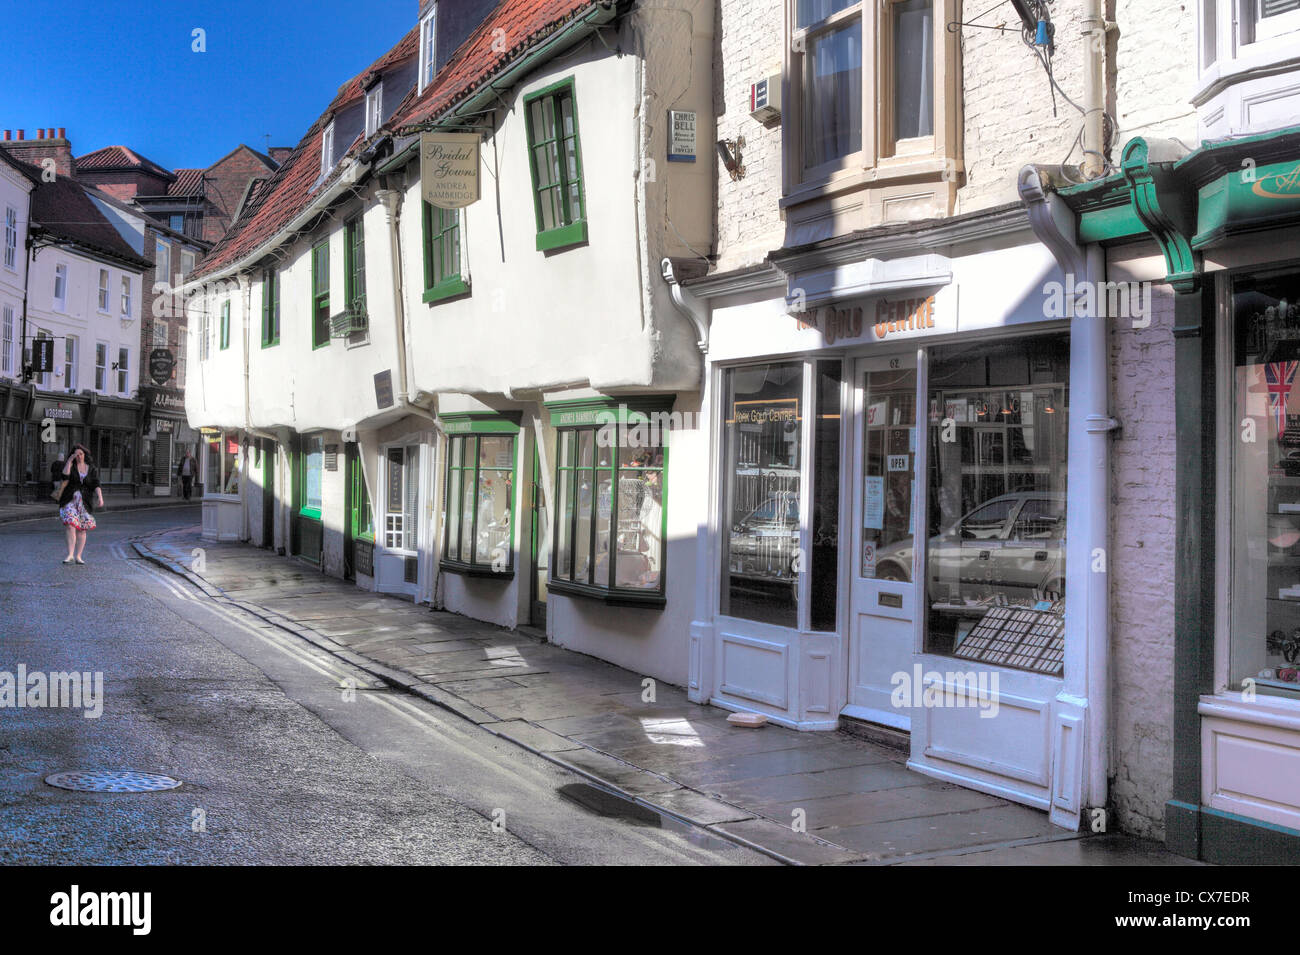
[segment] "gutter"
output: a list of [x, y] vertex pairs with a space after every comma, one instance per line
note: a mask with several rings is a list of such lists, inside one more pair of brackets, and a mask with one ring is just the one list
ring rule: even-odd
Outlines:
[[[452, 121], [481, 111], [486, 104], [497, 99], [500, 89], [514, 84], [522, 75], [571, 46], [593, 34], [601, 27], [613, 21], [619, 14], [614, 0], [596, 0], [585, 14], [574, 20], [527, 53], [501, 73], [484, 83], [482, 87], [438, 118], [426, 121], [418, 128], [429, 129], [455, 125]], [[417, 138], [376, 170], [381, 174], [391, 172], [405, 165], [418, 155], [419, 142]]]

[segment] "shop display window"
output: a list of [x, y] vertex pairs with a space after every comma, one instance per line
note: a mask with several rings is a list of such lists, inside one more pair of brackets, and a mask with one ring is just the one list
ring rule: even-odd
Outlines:
[[448, 437], [448, 461], [445, 493], [446, 523], [443, 563], [453, 569], [462, 568], [500, 573], [513, 573], [513, 510], [516, 437], [514, 433], [456, 434]]
[[1300, 393], [1293, 391], [1300, 362], [1300, 280], [1293, 274], [1271, 277], [1252, 277], [1235, 280], [1232, 293], [1234, 375], [1231, 455], [1231, 575], [1229, 683], [1240, 690], [1249, 682], [1261, 693], [1300, 697]]
[[663, 595], [666, 515], [664, 432], [657, 427], [647, 428], [616, 421], [611, 411], [601, 423], [580, 427], [564, 427], [557, 431], [556, 495], [558, 503], [549, 589], [561, 592], [589, 590], [601, 596], [657, 597]]
[[1069, 348], [1065, 334], [1032, 336], [1015, 342], [944, 346], [930, 350], [929, 375], [925, 651], [1053, 675], [1064, 672], [1064, 642]]
[[804, 363], [795, 361], [728, 369], [726, 377], [723, 431], [725, 492], [723, 519], [728, 525], [723, 534], [721, 614], [791, 627], [797, 626], [802, 462]]

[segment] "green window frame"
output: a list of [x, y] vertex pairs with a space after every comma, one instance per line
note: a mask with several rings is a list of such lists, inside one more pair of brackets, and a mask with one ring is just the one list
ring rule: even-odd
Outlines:
[[[300, 516], [316, 520], [321, 520], [323, 497], [324, 451], [324, 438], [320, 435], [303, 436], [301, 449], [298, 455], [299, 511]], [[317, 497], [311, 496], [311, 475], [316, 472], [315, 488]]]
[[220, 318], [219, 349], [224, 350], [228, 349], [230, 336], [230, 318], [231, 304], [229, 298], [222, 302]]
[[554, 522], [548, 591], [598, 598], [612, 604], [661, 607], [665, 604], [666, 570], [668, 439], [672, 398], [607, 402], [580, 401], [546, 404], [556, 433], [556, 468]]
[[588, 238], [578, 122], [573, 78], [568, 78], [525, 97], [524, 107], [537, 232], [536, 247], [540, 252], [584, 243]]
[[269, 347], [280, 344], [280, 278], [278, 269], [272, 267], [264, 270], [262, 282], [262, 347]]
[[354, 503], [350, 519], [353, 540], [364, 540], [372, 543], [375, 541], [373, 511], [361, 461], [360, 454], [350, 459], [349, 478], [351, 486], [350, 500]]
[[440, 564], [446, 570], [469, 575], [508, 579], [514, 576], [514, 521], [519, 425], [516, 416], [488, 415], [444, 416], [442, 424], [447, 439], [443, 542]]
[[469, 286], [461, 274], [461, 248], [460, 211], [455, 209], [444, 209], [423, 201], [423, 245], [425, 290], [423, 294], [423, 302], [429, 303], [469, 293]]
[[312, 343], [313, 349], [324, 347], [330, 345], [329, 243], [326, 239], [312, 248]]
[[366, 295], [364, 225], [362, 217], [358, 215], [345, 224], [345, 291], [346, 307], [363, 315], [366, 311]]

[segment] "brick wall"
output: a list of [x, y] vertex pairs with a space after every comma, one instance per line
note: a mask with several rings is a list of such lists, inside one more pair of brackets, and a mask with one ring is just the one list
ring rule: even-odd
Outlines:
[[[1110, 337], [1111, 409], [1124, 426], [1111, 448], [1111, 537], [1108, 565], [1110, 580], [1112, 665], [1112, 739], [1115, 773], [1111, 792], [1120, 827], [1138, 835], [1159, 839], [1164, 835], [1164, 804], [1172, 795], [1174, 582], [1173, 575], [1175, 536], [1175, 420], [1173, 380], [1173, 296], [1168, 286], [1156, 285], [1150, 328], [1134, 329], [1131, 322], [1113, 318]], [[1128, 279], [1123, 271], [1112, 267], [1108, 277], [1114, 282]]]
[[251, 179], [269, 177], [273, 171], [247, 147], [242, 146], [204, 171], [204, 190], [210, 204], [204, 219], [203, 240], [216, 241], [226, 231]]
[[[1016, 174], [1025, 164], [1079, 164], [1084, 156], [1074, 144], [1083, 117], [1066, 99], [1082, 104], [1085, 43], [1080, 35], [1082, 0], [1058, 0], [1051, 8], [1056, 31], [1055, 79], [1063, 91], [1054, 96], [1045, 71], [1019, 37], [1018, 20], [1009, 4], [993, 10], [980, 23], [1016, 27], [1003, 32], [967, 27], [961, 39], [964, 179], [957, 197], [956, 213], [971, 212], [1016, 200]], [[781, 194], [781, 127], [765, 128], [749, 117], [748, 84], [782, 68], [785, 13], [784, 0], [720, 0], [717, 29], [718, 54], [715, 60], [715, 100], [719, 138], [745, 137], [745, 179], [734, 183], [715, 157], [719, 185], [717, 269], [723, 271], [760, 261], [766, 251], [780, 247], [785, 232], [778, 204]], [[1146, 0], [1109, 0], [1107, 15], [1120, 25], [1107, 39], [1108, 86], [1111, 90], [1110, 110], [1117, 124], [1111, 156], [1117, 163], [1123, 144], [1135, 135], [1177, 137], [1193, 145], [1196, 128], [1194, 111], [1187, 102], [1195, 77], [1195, 25], [1192, 4]]]
[[782, 72], [784, 20], [783, 0], [721, 0], [715, 31], [720, 54], [714, 59], [714, 93], [718, 140], [745, 137], [743, 153], [744, 178], [734, 182], [709, 144], [700, 144], [716, 167], [718, 178], [718, 269], [723, 271], [758, 263], [771, 250], [783, 245], [784, 228], [778, 205], [782, 193], [781, 126], [765, 127], [749, 116], [749, 88], [758, 79]]

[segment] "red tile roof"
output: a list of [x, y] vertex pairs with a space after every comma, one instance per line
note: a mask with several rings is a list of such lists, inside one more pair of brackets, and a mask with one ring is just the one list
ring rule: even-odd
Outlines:
[[[595, 5], [594, 0], [502, 0], [494, 12], [472, 33], [440, 71], [434, 82], [412, 101], [402, 105], [387, 124], [393, 131], [404, 132], [432, 120], [483, 85], [540, 40], [564, 26], [582, 12]], [[510, 46], [498, 49], [500, 37], [508, 38]]]
[[176, 169], [175, 173], [176, 179], [168, 187], [167, 194], [171, 196], [179, 196], [184, 197], [200, 195], [202, 191], [204, 169]]
[[[217, 271], [242, 259], [273, 238], [311, 202], [319, 176], [322, 135], [331, 115], [343, 107], [363, 97], [363, 78], [375, 72], [381, 72], [418, 53], [419, 27], [412, 29], [397, 45], [364, 71], [342, 85], [326, 111], [312, 126], [298, 145], [263, 186], [250, 193], [238, 219], [217, 243], [192, 275], [199, 277]], [[359, 148], [362, 136], [348, 146], [345, 155]], [[340, 174], [342, 166], [338, 164], [326, 183]]]
[[75, 159], [74, 164], [77, 169], [115, 169], [119, 168], [140, 169], [168, 179], [174, 177], [171, 172], [124, 146], [114, 145], [98, 150]]
[[[466, 40], [421, 95], [410, 94], [396, 110], [384, 128], [401, 133], [434, 119], [487, 82], [540, 40], [558, 30], [601, 0], [502, 0], [494, 11]], [[340, 87], [332, 102], [265, 186], [250, 195], [241, 214], [195, 272], [195, 278], [216, 272], [246, 257], [271, 240], [310, 203], [319, 177], [321, 137], [331, 115], [362, 97], [364, 84], [371, 76], [419, 53], [419, 31], [416, 27], [378, 61]], [[494, 49], [502, 35], [512, 41], [508, 48]], [[345, 154], [359, 150], [362, 136], [348, 146]]]

